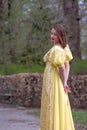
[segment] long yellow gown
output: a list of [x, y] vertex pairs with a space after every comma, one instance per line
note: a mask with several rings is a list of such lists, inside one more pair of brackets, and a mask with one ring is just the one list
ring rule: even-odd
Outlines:
[[63, 49], [60, 47], [56, 45], [55, 45], [46, 53], [44, 57], [44, 61], [46, 62], [46, 66], [43, 78], [42, 95], [41, 100], [41, 104], [40, 121], [40, 130], [74, 130], [74, 125], [71, 110], [69, 101], [67, 92], [65, 93], [61, 79], [59, 73], [59, 68], [60, 66], [64, 66], [64, 63], [71, 60], [73, 58], [70, 50], [68, 44], [65, 49]]

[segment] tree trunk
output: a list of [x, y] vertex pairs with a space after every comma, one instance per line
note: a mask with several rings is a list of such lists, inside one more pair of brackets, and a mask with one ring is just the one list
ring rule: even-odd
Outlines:
[[7, 50], [6, 46], [5, 33], [5, 17], [6, 11], [5, 13], [5, 8], [6, 4], [5, 6], [6, 3], [4, 2], [2, 1], [4, 0], [0, 1], [0, 28], [1, 38], [2, 52], [2, 58], [3, 66], [3, 70], [4, 74], [7, 74]]
[[13, 38], [12, 36], [15, 32], [15, 30], [17, 27], [16, 28], [17, 23], [15, 24], [13, 23], [15, 22], [13, 22], [11, 17], [15, 17], [13, 16], [12, 15], [12, 4], [15, 4], [11, 2], [13, 2], [13, 0], [8, 0], [8, 16], [9, 26], [8, 30], [9, 34], [9, 43], [11, 43], [9, 50], [10, 59], [12, 63], [16, 63], [17, 62], [16, 51], [16, 41], [15, 43], [16, 39], [17, 38]]
[[68, 28], [67, 32], [68, 30], [69, 36], [69, 42], [73, 55], [75, 59], [80, 58], [81, 60], [81, 56], [80, 41], [80, 27], [79, 20], [80, 20], [79, 16], [79, 12], [78, 1], [74, 0], [63, 0], [63, 4], [64, 14], [65, 24], [66, 24]]

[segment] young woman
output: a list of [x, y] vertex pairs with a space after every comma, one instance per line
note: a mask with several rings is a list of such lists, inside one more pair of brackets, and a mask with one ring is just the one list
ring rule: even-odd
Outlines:
[[45, 55], [44, 58], [45, 63], [46, 61], [46, 67], [44, 72], [43, 81], [42, 91], [41, 104], [40, 122], [40, 130], [74, 130], [74, 125], [71, 110], [69, 101], [68, 97], [68, 93], [71, 92], [70, 89], [67, 84], [68, 77], [70, 68], [69, 65], [69, 61], [73, 58], [67, 42], [67, 40], [65, 30], [63, 26], [59, 24], [56, 24], [51, 30], [50, 38], [54, 45]]

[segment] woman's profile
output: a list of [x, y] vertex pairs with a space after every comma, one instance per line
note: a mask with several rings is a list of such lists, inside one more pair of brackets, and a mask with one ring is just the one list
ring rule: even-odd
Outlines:
[[72, 116], [71, 109], [69, 101], [68, 95], [71, 91], [67, 84], [69, 73], [70, 68], [69, 61], [71, 61], [73, 57], [72, 58], [72, 54], [69, 48], [69, 46], [67, 42], [66, 34], [65, 30], [63, 26], [59, 24], [57, 24], [51, 28], [50, 38], [53, 43], [53, 47], [45, 54], [44, 58], [44, 62], [46, 62], [46, 65], [43, 77], [43, 83], [42, 90], [41, 103], [40, 122], [40, 130], [74, 130], [74, 125]]

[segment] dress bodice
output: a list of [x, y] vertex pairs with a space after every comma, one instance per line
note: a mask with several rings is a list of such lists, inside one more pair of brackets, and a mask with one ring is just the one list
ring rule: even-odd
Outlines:
[[72, 60], [73, 57], [68, 45], [63, 49], [59, 46], [56, 45], [54, 46], [45, 54], [44, 58], [44, 62], [50, 62], [54, 65], [57, 66], [63, 66], [65, 62]]

